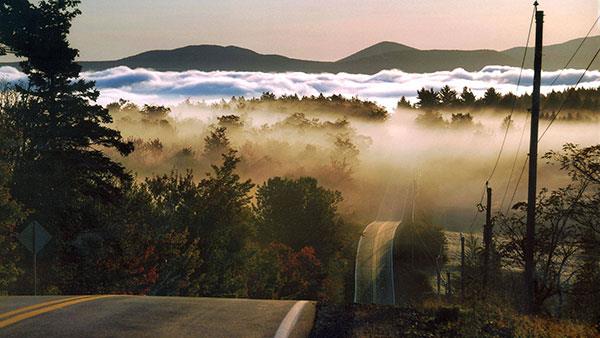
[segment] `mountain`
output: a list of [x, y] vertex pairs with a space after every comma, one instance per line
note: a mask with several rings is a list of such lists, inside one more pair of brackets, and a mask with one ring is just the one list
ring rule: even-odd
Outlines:
[[332, 66], [336, 71], [353, 72], [369, 74], [376, 73], [384, 69], [398, 69], [408, 72], [421, 73], [448, 70], [452, 70], [458, 68], [462, 68], [468, 71], [477, 71], [488, 65], [517, 65], [516, 59], [496, 51], [488, 50], [461, 51], [457, 50], [408, 50], [406, 51], [389, 52], [383, 54], [375, 55], [353, 61], [337, 62]]
[[[584, 39], [578, 38], [564, 43], [544, 46], [543, 53], [543, 66], [545, 70], [552, 70], [563, 69], [566, 64], [569, 60], [574, 52], [581, 44]], [[569, 68], [582, 69], [586, 68], [600, 46], [600, 36], [594, 36], [587, 39], [582, 46], [580, 50], [571, 63]], [[502, 52], [512, 57], [522, 60], [525, 47], [516, 47]], [[531, 46], [527, 51], [527, 58], [525, 64], [526, 68], [533, 68], [533, 56], [534, 50]], [[592, 69], [597, 70], [600, 68], [600, 57], [592, 65]]]
[[[394, 42], [385, 41], [366, 48], [340, 60], [332, 62], [310, 61], [291, 58], [279, 55], [261, 54], [248, 49], [232, 46], [198, 45], [169, 50], [155, 50], [112, 61], [80, 62], [85, 70], [100, 70], [120, 66], [149, 68], [161, 71], [181, 71], [190, 70], [213, 71], [219, 70], [228, 71], [247, 71], [280, 72], [294, 71], [315, 73], [316, 72], [339, 72], [373, 74], [386, 69], [398, 69], [408, 72], [422, 73], [462, 68], [468, 71], [477, 71], [488, 65], [520, 66], [525, 48], [518, 47], [502, 51], [488, 50], [422, 50]], [[575, 39], [564, 43], [545, 46], [543, 66], [546, 71], [562, 69], [583, 39]], [[569, 68], [585, 69], [600, 44], [600, 35], [588, 39], [572, 62]], [[532, 69], [533, 57], [533, 49], [529, 48], [525, 66]], [[600, 58], [593, 64], [592, 69], [600, 69]]]
[[326, 62], [308, 61], [294, 59], [278, 55], [266, 55], [257, 53], [251, 50], [233, 46], [197, 45], [199, 46], [189, 46], [172, 50], [158, 50], [146, 52], [115, 61], [93, 62], [81, 62], [83, 68], [96, 70], [119, 66], [127, 66], [131, 68], [141, 67], [164, 71], [178, 71], [191, 70], [214, 71], [218, 70], [231, 71], [257, 71], [280, 72], [298, 69], [305, 71], [318, 71], [325, 68]]
[[349, 56], [338, 61], [342, 63], [347, 62], [357, 61], [366, 58], [389, 53], [396, 52], [417, 51], [417, 49], [401, 44], [393, 42], [388, 41], [384, 41], [376, 44], [370, 47], [364, 49]]

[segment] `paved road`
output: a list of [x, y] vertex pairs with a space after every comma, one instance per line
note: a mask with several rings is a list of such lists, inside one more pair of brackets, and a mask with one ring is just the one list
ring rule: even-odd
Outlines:
[[312, 328], [315, 314], [315, 304], [310, 302], [228, 299], [126, 296], [94, 296], [74, 297], [0, 297], [0, 337], [192, 337], [306, 337]]
[[374, 222], [368, 225], [363, 232], [360, 240], [358, 246], [356, 258], [355, 277], [355, 302], [365, 304], [395, 304], [394, 259], [393, 255], [394, 239], [395, 233], [401, 222], [398, 221], [394, 222]]

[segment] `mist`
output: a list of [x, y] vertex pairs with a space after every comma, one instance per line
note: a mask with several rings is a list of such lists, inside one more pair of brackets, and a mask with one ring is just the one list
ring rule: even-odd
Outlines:
[[[358, 222], [403, 219], [412, 204], [412, 189], [416, 188], [416, 208], [444, 227], [462, 230], [471, 226], [473, 211], [481, 199], [484, 184], [490, 176], [504, 139], [505, 129], [504, 120], [510, 111], [474, 111], [472, 123], [465, 126], [451, 124], [452, 112], [441, 112], [447, 123], [442, 127], [422, 126], [416, 120], [421, 110], [395, 108], [399, 96], [415, 102], [418, 90], [424, 87], [438, 89], [446, 85], [458, 91], [467, 86], [480, 98], [486, 89], [493, 87], [499, 92], [524, 94], [531, 91], [532, 70], [524, 70], [521, 85], [518, 89], [519, 68], [489, 65], [477, 73], [460, 69], [426, 74], [411, 74], [396, 70], [385, 70], [374, 75], [237, 72], [167, 72], [119, 67], [102, 71], [81, 73], [83, 78], [95, 81], [100, 93], [99, 103], [106, 105], [122, 99], [139, 106], [137, 112], [114, 111], [115, 127], [136, 143], [137, 149], [131, 156], [122, 158], [113, 154], [141, 179], [173, 170], [192, 170], [200, 177], [220, 158], [205, 155], [205, 138], [219, 126], [225, 127], [230, 147], [238, 151], [242, 159], [239, 170], [242, 176], [260, 184], [272, 176], [314, 176], [321, 184], [344, 193], [343, 212]], [[494, 207], [496, 211], [507, 211], [511, 204], [525, 199], [526, 174], [521, 178], [519, 188], [515, 189], [528, 152], [528, 122], [524, 111], [516, 111], [497, 167], [489, 183], [495, 190]], [[231, 96], [259, 97], [266, 92], [281, 95], [317, 96], [338, 94], [372, 102], [386, 108], [390, 117], [382, 122], [348, 116], [344, 110], [298, 105], [283, 110], [279, 105], [264, 104], [250, 112], [218, 108], [218, 103], [228, 104]], [[585, 146], [600, 143], [600, 122], [596, 118], [578, 122], [557, 120], [540, 144], [539, 154], [559, 149], [567, 142]], [[575, 83], [584, 71], [567, 69], [560, 72], [544, 72], [542, 92], [560, 91]], [[552, 189], [568, 183], [564, 173], [540, 160], [539, 187]], [[138, 114], [143, 104], [165, 105], [171, 109], [162, 121], [146, 121]], [[13, 67], [0, 67], [0, 78], [9, 84], [24, 83], [25, 75]], [[589, 71], [583, 79], [579, 87], [594, 88], [600, 87], [600, 71]], [[240, 120], [232, 125], [222, 125], [218, 118], [225, 115], [236, 115]], [[541, 121], [540, 128], [544, 130], [548, 121]]]
[[[375, 220], [399, 220], [406, 218], [412, 205], [412, 190], [416, 186], [416, 213], [427, 214], [431, 221], [448, 229], [466, 231], [471, 230], [473, 213], [481, 198], [485, 182], [493, 169], [506, 131], [504, 120], [510, 112], [486, 111], [473, 112], [473, 122], [468, 125], [425, 126], [416, 121], [422, 110], [408, 109], [395, 110], [386, 121], [372, 121], [340, 115], [298, 110], [285, 112], [265, 109], [239, 113], [223, 111], [205, 103], [194, 104], [188, 101], [171, 107], [166, 123], [154, 124], [116, 115], [115, 126], [126, 137], [136, 141], [137, 149], [130, 157], [117, 158], [141, 178], [176, 170], [192, 170], [199, 177], [210, 170], [210, 165], [219, 162], [219, 157], [206, 154], [206, 139], [217, 127], [225, 127], [230, 147], [237, 150], [242, 160], [239, 167], [240, 175], [260, 185], [272, 176], [298, 177], [313, 176], [324, 186], [341, 191], [344, 197], [341, 213], [359, 224]], [[515, 112], [497, 168], [489, 184], [495, 189], [494, 210], [505, 211], [513, 204], [526, 198], [526, 172], [512, 200], [512, 196], [528, 151], [528, 121], [525, 113]], [[567, 141], [585, 146], [600, 143], [599, 121], [567, 122], [557, 120], [540, 144], [540, 155], [551, 150], [559, 150]], [[539, 187], [555, 188], [569, 181], [564, 173], [540, 160]], [[160, 151], [150, 144], [155, 138], [161, 141]], [[233, 115], [240, 119], [220, 121], [219, 117]], [[445, 120], [450, 121], [452, 112], [441, 112]], [[549, 121], [541, 121], [542, 131]], [[512, 169], [513, 173], [507, 190], [507, 183]]]
[[[466, 86], [472, 89], [475, 95], [482, 96], [486, 89], [493, 87], [503, 94], [510, 92], [520, 94], [532, 92], [533, 70], [523, 70], [521, 86], [517, 88], [520, 69], [515, 67], [501, 66], [488, 66], [477, 72], [469, 72], [463, 69], [430, 73], [407, 73], [400, 70], [384, 70], [372, 75], [340, 73], [336, 74], [327, 73], [313, 74], [298, 72], [275, 73], [220, 71], [207, 72], [192, 70], [181, 72], [161, 72], [142, 68], [132, 69], [122, 66], [101, 71], [85, 72], [81, 74], [82, 78], [94, 81], [101, 94], [98, 102], [108, 104], [122, 98], [140, 104], [165, 104], [174, 105], [187, 99], [213, 101], [234, 96], [258, 97], [264, 92], [271, 92], [278, 96], [296, 94], [301, 96], [341, 94], [346, 97], [356, 97], [377, 102], [392, 112], [399, 97], [405, 96], [414, 102], [418, 90], [424, 87], [429, 87], [437, 90], [446, 85], [454, 89], [459, 90]], [[567, 69], [562, 71], [544, 72], [542, 79], [542, 93], [547, 93], [553, 90], [561, 91], [576, 83], [584, 70]], [[25, 82], [26, 78], [24, 74], [12, 67], [0, 67], [0, 78], [11, 83]], [[600, 86], [600, 71], [588, 71], [582, 80], [580, 87], [587, 88], [596, 88]]]

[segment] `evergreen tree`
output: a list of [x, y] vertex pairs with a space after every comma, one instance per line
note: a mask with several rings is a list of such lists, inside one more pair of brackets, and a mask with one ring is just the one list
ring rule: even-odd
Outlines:
[[12, 92], [0, 92], [0, 295], [8, 293], [23, 271], [19, 265], [19, 256], [17, 252], [16, 233], [16, 224], [23, 215], [21, 209], [11, 196], [10, 191], [11, 180], [13, 168], [10, 158], [11, 158], [18, 140], [17, 134], [12, 129], [5, 113], [10, 104], [14, 104]]
[[306, 246], [315, 248], [317, 256], [321, 261], [326, 262], [339, 247], [338, 232], [340, 225], [337, 209], [342, 197], [339, 192], [328, 190], [318, 185], [317, 179], [305, 177], [294, 180], [285, 178], [276, 177], [270, 179], [264, 184], [259, 187], [256, 195], [257, 203], [256, 209], [258, 238], [266, 243], [279, 242], [289, 246], [294, 250], [299, 250]]
[[441, 105], [445, 106], [446, 107], [451, 107], [456, 105], [458, 101], [458, 93], [447, 85], [442, 88], [441, 89], [439, 93], [439, 98]]
[[227, 136], [227, 128], [222, 126], [218, 126], [220, 127], [215, 127], [210, 131], [209, 135], [204, 138], [204, 155], [211, 162], [217, 161], [222, 155], [228, 153], [231, 148], [229, 139]]
[[484, 96], [481, 101], [487, 107], [497, 107], [499, 104], [502, 97], [502, 95], [496, 91], [496, 89], [492, 87], [491, 87], [485, 92]]
[[418, 103], [417, 104], [420, 108], [431, 109], [439, 105], [440, 103], [439, 94], [432, 88], [429, 89], [423, 88], [417, 92]]
[[[129, 154], [133, 149], [132, 144], [124, 142], [119, 132], [106, 126], [113, 121], [106, 109], [94, 103], [99, 95], [94, 83], [78, 78], [81, 68], [75, 61], [79, 50], [70, 47], [67, 37], [73, 20], [80, 12], [77, 8], [79, 1], [74, 0], [52, 1], [45, 0], [34, 3], [23, 0], [5, 0], [0, 7], [0, 43], [8, 47], [16, 56], [24, 59], [19, 65], [28, 78], [28, 86], [18, 86], [17, 90], [23, 98], [18, 105], [8, 110], [11, 121], [22, 137], [17, 153], [11, 192], [14, 198], [34, 214], [31, 216], [47, 227], [54, 236], [53, 263], [43, 264], [51, 269], [77, 269], [77, 254], [69, 243], [79, 232], [99, 227], [96, 206], [100, 203], [118, 202], [121, 195], [121, 185], [131, 179], [122, 166], [104, 155], [101, 148], [113, 148], [123, 155]], [[74, 273], [62, 270], [49, 274], [57, 278], [55, 282], [60, 288], [69, 289]]]
[[462, 105], [467, 106], [472, 106], [476, 103], [476, 98], [472, 91], [467, 87], [464, 87], [462, 92], [460, 96], [460, 101]]

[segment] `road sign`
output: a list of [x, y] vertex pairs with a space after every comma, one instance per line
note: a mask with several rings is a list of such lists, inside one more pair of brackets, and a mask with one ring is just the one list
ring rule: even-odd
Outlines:
[[23, 245], [31, 252], [35, 254], [39, 253], [46, 245], [52, 237], [37, 221], [32, 221], [18, 236], [18, 238]]

